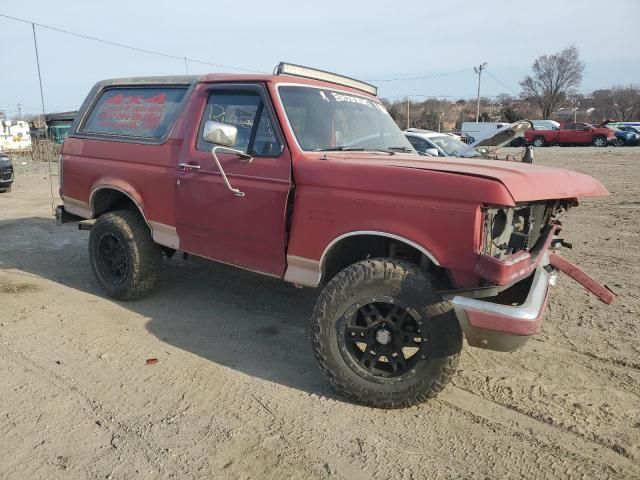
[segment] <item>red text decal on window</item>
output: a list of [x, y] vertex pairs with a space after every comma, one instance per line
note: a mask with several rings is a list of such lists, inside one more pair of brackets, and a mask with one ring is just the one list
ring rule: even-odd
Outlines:
[[107, 99], [104, 103], [98, 115], [97, 122], [100, 127], [108, 130], [115, 128], [120, 129], [143, 130], [150, 130], [159, 128], [161, 123], [164, 107], [166, 94], [162, 93], [151, 97], [137, 96], [121, 94], [115, 95]]

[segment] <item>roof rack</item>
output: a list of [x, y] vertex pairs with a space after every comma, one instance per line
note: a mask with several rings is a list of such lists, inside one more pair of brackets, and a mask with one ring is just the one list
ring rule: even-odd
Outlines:
[[348, 77], [317, 69], [289, 63], [280, 62], [276, 68], [276, 74], [283, 74], [297, 76], [311, 79], [320, 80], [336, 84], [350, 87], [377, 96], [377, 87], [368, 83]]

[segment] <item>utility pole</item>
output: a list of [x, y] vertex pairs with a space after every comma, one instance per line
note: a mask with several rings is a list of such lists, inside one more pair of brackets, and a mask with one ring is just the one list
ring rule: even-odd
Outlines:
[[411, 128], [410, 127], [410, 100], [408, 95], [407, 97], [407, 129]]
[[188, 75], [189, 73], [187, 59], [187, 57], [184, 57], [184, 61], [186, 73]]
[[19, 103], [17, 104], [18, 110], [18, 114], [19, 120], [23, 120], [22, 119], [21, 104]]
[[477, 100], [477, 108], [476, 123], [479, 122], [480, 104], [480, 94], [481, 78], [482, 72], [487, 66], [487, 62], [484, 62], [484, 63], [474, 68], [475, 73], [478, 75], [478, 79]]
[[37, 41], [36, 34], [35, 25], [36, 24], [32, 23], [32, 27], [33, 33], [34, 43], [36, 58], [38, 74], [40, 91], [42, 111], [43, 116], [45, 113], [45, 108], [43, 92], [40, 64], [39, 63], [39, 59]]

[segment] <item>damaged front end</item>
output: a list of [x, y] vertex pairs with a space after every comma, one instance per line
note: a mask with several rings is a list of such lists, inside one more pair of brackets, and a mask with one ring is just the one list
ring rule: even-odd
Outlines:
[[536, 202], [519, 204], [512, 208], [485, 208], [484, 213], [482, 248], [474, 271], [481, 280], [481, 288], [459, 292], [449, 295], [469, 345], [495, 350], [510, 351], [518, 348], [540, 329], [547, 303], [549, 286], [555, 284], [558, 270], [566, 273], [608, 305], [615, 300], [615, 294], [606, 287], [599, 284], [576, 266], [553, 251], [560, 246], [571, 247], [559, 237], [562, 226], [559, 219], [570, 208], [578, 204], [574, 199]]

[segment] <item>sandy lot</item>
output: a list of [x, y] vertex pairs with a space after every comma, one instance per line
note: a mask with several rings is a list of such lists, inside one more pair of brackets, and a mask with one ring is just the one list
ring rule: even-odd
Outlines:
[[[315, 364], [308, 337], [308, 319], [318, 292], [204, 261], [167, 260], [160, 289], [144, 300], [124, 304], [106, 298], [95, 283], [87, 257], [87, 234], [70, 225], [56, 227], [52, 219], [46, 165], [18, 165], [14, 191], [0, 195], [0, 478], [20, 479], [283, 478], [411, 479], [430, 478], [640, 478], [640, 248], [640, 149], [549, 148], [536, 150], [537, 163], [566, 167], [594, 175], [604, 182], [612, 194], [610, 198], [588, 201], [565, 217], [565, 238], [575, 245], [566, 255], [619, 293], [617, 305], [606, 307], [564, 276], [554, 289], [543, 331], [518, 352], [507, 354], [465, 348], [459, 372], [451, 386], [435, 400], [411, 409], [384, 411], [348, 404], [330, 390]], [[158, 358], [158, 364], [145, 365], [148, 358]]]

